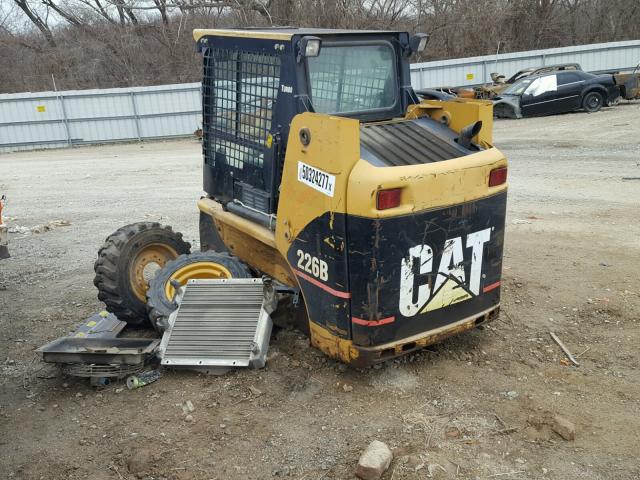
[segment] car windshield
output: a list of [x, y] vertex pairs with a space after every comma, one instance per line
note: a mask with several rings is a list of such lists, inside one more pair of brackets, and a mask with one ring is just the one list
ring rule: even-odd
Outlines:
[[334, 113], [359, 112], [392, 108], [396, 104], [398, 90], [396, 80], [394, 50], [389, 44], [377, 45], [343, 45], [339, 46], [323, 45], [319, 57], [308, 57], [308, 66], [311, 89], [312, 104], [317, 113]]
[[515, 96], [522, 95], [528, 86], [532, 83], [533, 79], [531, 78], [525, 78], [516, 82], [503, 91], [501, 95], [513, 95]]

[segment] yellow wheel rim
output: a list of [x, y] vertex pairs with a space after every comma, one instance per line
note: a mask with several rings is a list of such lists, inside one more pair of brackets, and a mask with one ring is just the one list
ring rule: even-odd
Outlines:
[[145, 247], [137, 254], [132, 263], [132, 267], [130, 270], [130, 279], [132, 288], [135, 294], [142, 302], [146, 303], [146, 293], [149, 287], [149, 282], [155, 275], [167, 262], [177, 258], [178, 254], [173, 248], [165, 244], [159, 243], [154, 243]]
[[218, 263], [203, 261], [201, 262], [195, 262], [184, 266], [174, 272], [165, 285], [165, 292], [167, 299], [172, 300], [175, 294], [175, 290], [170, 281], [174, 280], [178, 281], [181, 285], [185, 285], [189, 279], [209, 279], [232, 278], [231, 272], [224, 266]]

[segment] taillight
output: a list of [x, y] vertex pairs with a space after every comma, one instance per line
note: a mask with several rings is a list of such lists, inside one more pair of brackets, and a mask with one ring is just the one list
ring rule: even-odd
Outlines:
[[381, 190], [377, 192], [376, 205], [377, 210], [383, 210], [392, 208], [396, 207], [400, 205], [401, 193], [401, 189], [397, 188], [395, 189]]
[[488, 185], [490, 187], [501, 185], [505, 183], [507, 179], [507, 167], [503, 167], [492, 170], [490, 173]]

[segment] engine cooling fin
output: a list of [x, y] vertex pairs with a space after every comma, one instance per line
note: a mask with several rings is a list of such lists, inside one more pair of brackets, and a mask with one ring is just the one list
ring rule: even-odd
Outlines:
[[169, 327], [164, 334], [160, 348], [162, 364], [166, 366], [200, 368], [205, 370], [209, 367], [248, 367], [259, 368], [264, 367], [272, 325], [271, 319], [264, 307], [264, 285], [262, 279], [244, 279], [197, 279], [189, 280], [177, 298], [178, 308], [169, 319]]
[[361, 146], [370, 153], [362, 157], [374, 157], [385, 166], [396, 166], [415, 165], [442, 161], [460, 157], [474, 152], [464, 148], [455, 142], [453, 138], [448, 138], [442, 131], [443, 127], [435, 122], [427, 123], [416, 121], [403, 121], [364, 125], [360, 127]]

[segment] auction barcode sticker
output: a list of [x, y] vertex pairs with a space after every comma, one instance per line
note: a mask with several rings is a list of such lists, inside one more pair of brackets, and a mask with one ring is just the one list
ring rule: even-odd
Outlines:
[[324, 172], [316, 168], [299, 161], [298, 164], [298, 180], [303, 183], [328, 196], [333, 198], [335, 183], [335, 176]]

